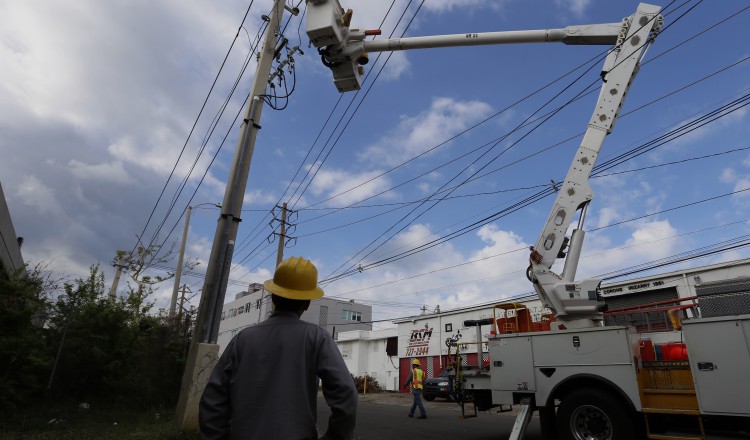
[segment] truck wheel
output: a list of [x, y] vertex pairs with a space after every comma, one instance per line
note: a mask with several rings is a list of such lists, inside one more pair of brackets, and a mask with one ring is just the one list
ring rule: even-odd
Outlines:
[[561, 440], [630, 440], [636, 438], [635, 422], [632, 411], [628, 408], [618, 399], [600, 390], [583, 388], [572, 392], [563, 398], [558, 410], [556, 420], [557, 429]]

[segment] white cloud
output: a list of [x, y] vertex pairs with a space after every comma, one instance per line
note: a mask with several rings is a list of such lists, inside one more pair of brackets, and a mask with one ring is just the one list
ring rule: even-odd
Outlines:
[[555, 0], [556, 5], [567, 10], [571, 13], [576, 17], [583, 17], [585, 14], [587, 9], [591, 2], [591, 0]]
[[584, 255], [579, 266], [579, 274], [576, 278], [590, 277], [626, 268], [637, 264], [656, 260], [674, 255], [686, 245], [677, 237], [678, 233], [668, 220], [656, 220], [640, 223], [631, 227], [632, 231], [625, 241], [618, 243], [610, 237], [603, 230], [587, 234], [584, 249]]
[[[731, 113], [726, 114], [721, 118], [709, 124], [702, 126], [684, 134], [678, 138], [671, 141], [665, 150], [675, 150], [708, 137], [727, 130], [728, 128], [736, 125], [740, 126], [744, 124], [745, 119], [747, 115], [747, 108], [742, 107], [735, 110]], [[668, 130], [672, 130], [676, 128], [687, 124], [699, 118], [701, 116], [685, 119], [668, 128]]]
[[[406, 73], [410, 72], [411, 64], [405, 52], [402, 51], [393, 52], [388, 59], [388, 63], [383, 70], [383, 74], [378, 79], [392, 80], [396, 80]], [[375, 66], [369, 68], [375, 70]], [[376, 70], [380, 70], [378, 66]]]
[[[348, 296], [359, 300], [392, 301], [404, 304], [400, 306], [379, 306], [386, 316], [401, 316], [420, 313], [419, 307], [425, 305], [431, 310], [439, 305], [442, 310], [452, 309], [474, 304], [490, 302], [531, 290], [531, 286], [525, 278], [527, 244], [513, 232], [500, 230], [496, 225], [488, 225], [479, 229], [475, 235], [479, 240], [475, 250], [466, 255], [456, 250], [450, 242], [420, 252], [417, 256], [400, 260], [395, 264], [366, 271], [355, 277], [347, 278], [330, 286], [330, 294], [334, 296], [351, 291], [356, 291]], [[427, 243], [439, 237], [428, 224], [413, 224], [370, 258], [377, 259]], [[381, 287], [367, 288], [390, 283]], [[521, 248], [525, 252], [516, 252]]]
[[[743, 169], [739, 170], [731, 167], [723, 169], [719, 177], [719, 181], [723, 183], [733, 185], [732, 191], [737, 192], [741, 191], [740, 193], [732, 196], [736, 200], [745, 200], [750, 197], [750, 177], [750, 173]], [[750, 158], [747, 158], [739, 164], [745, 168], [750, 168]]]
[[62, 207], [58, 202], [58, 197], [55, 193], [55, 190], [45, 185], [40, 179], [33, 175], [28, 175], [16, 187], [14, 196], [20, 200], [24, 205], [32, 207], [41, 215], [55, 217], [59, 220], [63, 220], [60, 217], [64, 216], [64, 211]]
[[91, 165], [72, 159], [69, 163], [72, 172], [77, 178], [106, 181], [122, 184], [134, 183], [134, 180], [127, 172], [120, 161], [116, 161]]
[[244, 199], [244, 203], [249, 204], [258, 205], [262, 205], [266, 206], [275, 204], [278, 200], [278, 196], [260, 189], [250, 190], [245, 192]]
[[466, 9], [481, 6], [489, 6], [495, 8], [501, 8], [506, 1], [490, 0], [435, 0], [426, 2], [424, 6], [426, 9], [437, 12], [446, 12], [455, 8]]
[[[352, 203], [376, 194], [386, 189], [390, 186], [390, 180], [386, 177], [375, 178], [383, 172], [379, 170], [358, 173], [329, 167], [323, 167], [317, 174], [310, 186], [312, 193], [318, 196], [323, 196], [328, 197], [341, 194], [334, 199], [334, 203], [338, 206]], [[384, 197], [392, 197], [385, 193]]]
[[460, 101], [444, 97], [433, 99], [429, 109], [413, 117], [403, 117], [398, 126], [373, 145], [367, 146], [359, 158], [369, 161], [375, 161], [389, 165], [395, 165], [425, 152], [490, 114], [491, 109], [490, 105], [480, 101]]

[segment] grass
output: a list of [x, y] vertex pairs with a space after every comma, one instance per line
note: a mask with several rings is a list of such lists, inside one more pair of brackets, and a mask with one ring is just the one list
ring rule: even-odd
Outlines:
[[174, 409], [145, 409], [141, 407], [125, 408], [107, 408], [91, 404], [87, 410], [76, 405], [66, 405], [61, 404], [39, 408], [19, 410], [9, 413], [0, 414], [0, 440], [113, 440], [117, 439], [148, 440], [200, 440], [199, 433], [182, 433], [177, 429], [174, 419]]

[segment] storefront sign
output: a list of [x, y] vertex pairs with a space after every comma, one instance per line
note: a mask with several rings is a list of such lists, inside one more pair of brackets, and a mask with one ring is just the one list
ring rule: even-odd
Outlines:
[[[640, 283], [627, 286], [626, 289], [629, 291], [639, 290], [648, 288], [653, 287], [657, 287], [661, 286], [665, 284], [665, 282], [661, 280], [656, 281]], [[602, 293], [606, 295], [614, 293], [619, 293], [623, 292], [624, 287], [615, 287], [611, 288], [603, 289]]]
[[417, 329], [411, 330], [411, 334], [407, 344], [406, 353], [407, 357], [423, 356], [428, 354], [429, 348], [429, 343], [432, 336], [432, 328], [424, 328], [422, 329]]

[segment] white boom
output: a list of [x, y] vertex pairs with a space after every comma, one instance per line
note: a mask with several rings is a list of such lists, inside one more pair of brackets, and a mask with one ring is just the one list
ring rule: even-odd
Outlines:
[[[638, 71], [640, 61], [662, 26], [660, 7], [641, 3], [636, 12], [619, 23], [572, 26], [560, 29], [458, 34], [365, 41], [367, 35], [377, 35], [381, 32], [349, 28], [352, 12], [343, 10], [337, 0], [308, 0], [307, 32], [311, 41], [318, 49], [324, 64], [332, 70], [336, 87], [342, 92], [360, 89], [368, 52], [478, 45], [553, 42], [576, 45], [614, 45], [605, 60], [601, 75], [603, 82], [594, 113], [555, 201], [547, 221], [535, 245], [531, 248], [530, 263], [527, 274], [543, 304], [557, 315], [557, 327], [572, 328], [591, 327], [601, 325], [604, 303], [599, 296], [600, 279], [574, 281], [584, 236], [583, 225], [587, 207], [593, 197], [589, 177], [605, 138], [612, 130], [631, 83]], [[561, 275], [554, 273], [551, 268], [556, 259], [565, 257], [565, 264]], [[579, 210], [577, 227], [569, 238], [565, 235]]]

